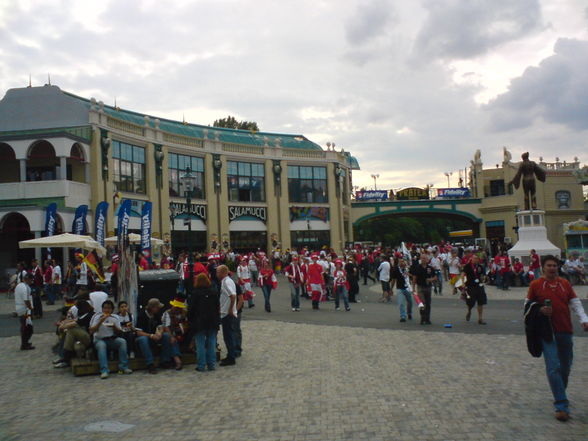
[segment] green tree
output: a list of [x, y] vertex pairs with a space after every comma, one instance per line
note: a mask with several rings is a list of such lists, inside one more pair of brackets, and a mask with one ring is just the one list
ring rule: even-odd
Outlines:
[[259, 128], [256, 122], [252, 121], [239, 121], [234, 117], [229, 115], [225, 118], [219, 119], [214, 121], [213, 126], [218, 127], [236, 129], [252, 131], [258, 132]]

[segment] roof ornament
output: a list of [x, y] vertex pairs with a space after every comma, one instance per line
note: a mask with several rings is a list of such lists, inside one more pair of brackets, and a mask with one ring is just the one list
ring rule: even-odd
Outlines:
[[96, 111], [96, 99], [93, 97], [91, 97], [90, 102], [90, 109], [94, 111], [95, 109]]
[[183, 112], [182, 119], [182, 123], [183, 125], [187, 125], [188, 124], [186, 120], [185, 119], [185, 115]]
[[269, 147], [269, 138], [266, 136], [264, 136], [263, 139], [264, 143], [264, 147]]
[[145, 115], [144, 118], [144, 125], [145, 127], [149, 127], [149, 125], [150, 119], [148, 115]]
[[51, 86], [51, 80], [50, 73], [48, 73], [48, 85]]
[[32, 78], [30, 72], [29, 75], [29, 82], [28, 87], [31, 88], [32, 86]]
[[208, 129], [203, 129], [203, 137], [204, 139], [208, 139]]
[[159, 130], [160, 126], [160, 121], [157, 117], [154, 121], [154, 126], [156, 130]]

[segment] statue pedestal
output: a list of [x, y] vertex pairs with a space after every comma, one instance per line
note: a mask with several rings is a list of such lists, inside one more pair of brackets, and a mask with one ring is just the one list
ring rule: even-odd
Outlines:
[[512, 258], [516, 257], [520, 259], [523, 264], [528, 265], [529, 261], [530, 250], [534, 248], [539, 256], [544, 256], [550, 254], [559, 257], [562, 251], [558, 248], [547, 239], [547, 232], [544, 221], [545, 212], [541, 210], [525, 210], [516, 213], [519, 227], [518, 231], [519, 241], [508, 251], [508, 255]]

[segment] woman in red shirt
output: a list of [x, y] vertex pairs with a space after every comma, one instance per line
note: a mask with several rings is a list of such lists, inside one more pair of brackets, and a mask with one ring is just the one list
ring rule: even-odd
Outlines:
[[271, 267], [269, 260], [265, 260], [263, 264], [262, 268], [259, 274], [258, 282], [261, 287], [264, 296], [265, 304], [265, 308], [266, 312], [271, 312], [270, 297], [272, 289], [277, 288], [277, 283], [276, 278], [274, 272]]

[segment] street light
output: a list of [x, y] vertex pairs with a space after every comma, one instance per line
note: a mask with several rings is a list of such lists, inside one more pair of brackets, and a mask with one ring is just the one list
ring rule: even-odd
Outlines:
[[448, 188], [450, 188], [451, 187], [450, 182], [450, 176], [454, 173], [450, 172], [445, 172], [444, 174], [447, 178], [448, 184]]
[[179, 178], [183, 187], [186, 198], [187, 213], [188, 227], [188, 239], [187, 243], [188, 251], [189, 281], [189, 282], [185, 288], [187, 293], [189, 293], [188, 289], [189, 290], [192, 285], [193, 266], [192, 263], [192, 255], [190, 243], [192, 229], [191, 228], [191, 195], [196, 185], [196, 176], [191, 172], [191, 168], [188, 166], [185, 171]]
[[381, 176], [378, 174], [372, 174], [371, 176], [374, 180], [374, 190], [377, 190], [377, 179]]

